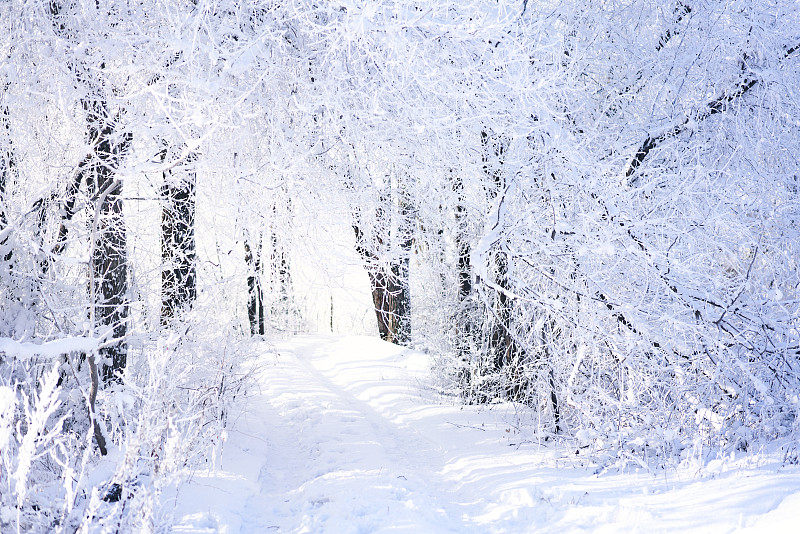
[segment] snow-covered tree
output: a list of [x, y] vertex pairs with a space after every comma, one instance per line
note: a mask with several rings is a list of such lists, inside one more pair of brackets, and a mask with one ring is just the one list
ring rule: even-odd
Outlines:
[[[800, 80], [800, 13], [794, 2], [603, 0], [310, 2], [207, 0], [41, 0], [0, 4], [0, 393], [13, 390], [14, 429], [2, 454], [0, 506], [16, 506], [15, 528], [77, 527], [96, 515], [110, 486], [129, 493], [143, 511], [160, 490], [141, 481], [179, 453], [167, 436], [183, 436], [181, 454], [200, 455], [215, 439], [237, 371], [235, 332], [265, 335], [302, 329], [309, 306], [299, 297], [300, 273], [330, 248], [347, 247], [360, 272], [382, 338], [433, 352], [445, 389], [469, 403], [516, 402], [537, 413], [538, 432], [565, 436], [621, 462], [669, 459], [689, 447], [728, 450], [797, 434], [798, 328], [798, 105], [794, 89]], [[149, 459], [141, 465], [128, 457], [94, 494], [86, 477], [66, 484], [68, 473], [90, 471], [100, 452], [124, 450]], [[24, 481], [36, 479], [52, 503], [27, 503]], [[61, 428], [37, 442], [27, 429]], [[205, 420], [180, 418], [196, 408]]]

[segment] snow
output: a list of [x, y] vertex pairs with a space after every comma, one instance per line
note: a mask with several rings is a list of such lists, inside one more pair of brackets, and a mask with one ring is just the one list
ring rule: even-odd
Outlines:
[[70, 336], [42, 343], [22, 342], [6, 337], [0, 337], [0, 352], [18, 359], [27, 360], [37, 356], [42, 356], [50, 359], [54, 359], [69, 353], [76, 352], [92, 353], [97, 351], [100, 345], [101, 339], [96, 337], [76, 336]]
[[175, 533], [404, 533], [639, 532], [793, 532], [800, 507], [800, 469], [752, 455], [723, 462], [710, 462], [705, 469], [689, 472], [676, 470], [600, 474], [562, 446], [523, 442], [509, 423], [512, 406], [476, 407], [445, 403], [428, 384], [429, 362], [425, 355], [364, 336], [298, 336], [273, 346], [264, 343], [259, 371], [259, 388], [232, 418], [224, 449], [211, 469], [195, 472], [189, 481], [163, 499], [175, 502]]
[[11, 435], [11, 430], [13, 419], [14, 410], [16, 405], [16, 398], [14, 392], [11, 388], [4, 386], [0, 386], [0, 452], [5, 448]]

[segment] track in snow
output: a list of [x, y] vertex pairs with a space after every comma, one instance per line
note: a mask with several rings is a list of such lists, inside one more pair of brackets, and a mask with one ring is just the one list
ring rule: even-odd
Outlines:
[[[256, 407], [248, 418], [256, 417], [269, 445], [263, 452], [258, 478], [260, 493], [250, 498], [243, 515], [245, 530], [253, 532], [266, 525], [282, 532], [374, 532], [391, 527], [393, 531], [420, 532], [469, 532], [468, 528], [459, 521], [460, 514], [449, 498], [447, 490], [426, 475], [441, 471], [442, 455], [435, 445], [421, 437], [412, 427], [392, 422], [337, 382], [348, 370], [321, 365], [327, 373], [314, 366], [330, 360], [308, 358], [325, 354], [326, 347], [306, 339], [282, 348], [276, 376], [263, 379], [269, 404]], [[380, 380], [378, 365], [359, 371], [361, 381]], [[384, 385], [380, 394], [386, 395], [405, 386], [396, 383]], [[370, 357], [375, 349], [386, 351], [386, 347], [376, 343], [364, 356]]]
[[175, 532], [216, 533], [473, 533], [664, 531], [731, 532], [740, 527], [771, 527], [769, 532], [793, 532], [793, 515], [800, 505], [800, 471], [795, 470], [779, 475], [767, 469], [722, 473], [718, 477], [680, 480], [674, 473], [655, 477], [651, 474], [594, 476], [590, 469], [575, 467], [565, 451], [555, 451], [529, 444], [519, 447], [503, 413], [473, 407], [443, 406], [419, 384], [427, 373], [427, 357], [371, 338], [303, 336], [279, 344], [260, 370], [260, 390], [253, 395], [234, 424], [217, 469], [195, 475], [179, 494]]

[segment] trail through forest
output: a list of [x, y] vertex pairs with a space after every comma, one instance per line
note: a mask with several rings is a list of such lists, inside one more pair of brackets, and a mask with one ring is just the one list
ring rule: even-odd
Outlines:
[[498, 405], [493, 409], [446, 404], [428, 383], [428, 356], [368, 337], [301, 336], [272, 347], [265, 345], [259, 368], [259, 390], [249, 398], [242, 412], [234, 415], [224, 449], [213, 469], [198, 472], [177, 491], [174, 532], [215, 533], [361, 533], [384, 532], [433, 533], [606, 532], [789, 532], [800, 506], [800, 470], [753, 459], [708, 465], [703, 471], [672, 470], [647, 473], [602, 473], [566, 448], [522, 440], [511, 423], [515, 417], [510, 406]]

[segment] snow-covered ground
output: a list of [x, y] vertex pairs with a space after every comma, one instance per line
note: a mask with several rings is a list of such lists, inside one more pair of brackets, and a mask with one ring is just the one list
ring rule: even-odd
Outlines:
[[426, 356], [367, 337], [301, 336], [265, 349], [259, 373], [260, 390], [250, 398], [231, 424], [225, 447], [214, 469], [197, 473], [177, 492], [175, 533], [390, 533], [661, 532], [798, 532], [800, 520], [800, 469], [749, 457], [693, 473], [670, 471], [596, 475], [594, 469], [580, 465], [566, 449], [541, 444], [520, 442], [503, 410], [442, 404], [426, 383], [429, 364]]

